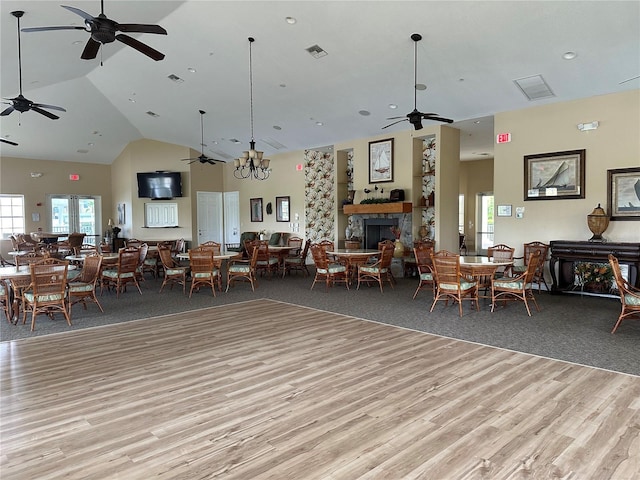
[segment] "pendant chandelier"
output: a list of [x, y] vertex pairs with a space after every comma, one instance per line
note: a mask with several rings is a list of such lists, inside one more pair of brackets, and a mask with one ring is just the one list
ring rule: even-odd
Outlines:
[[254, 178], [260, 180], [264, 180], [268, 178], [270, 173], [269, 166], [270, 160], [263, 157], [263, 152], [255, 150], [254, 129], [253, 104], [253, 86], [252, 63], [252, 43], [256, 40], [252, 37], [249, 37], [249, 62], [250, 84], [250, 123], [251, 131], [250, 150], [244, 151], [242, 156], [234, 160], [235, 171], [234, 176], [239, 179]]

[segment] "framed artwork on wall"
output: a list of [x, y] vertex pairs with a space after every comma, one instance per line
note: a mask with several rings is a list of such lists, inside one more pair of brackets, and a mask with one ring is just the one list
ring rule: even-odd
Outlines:
[[251, 222], [263, 222], [263, 213], [262, 198], [250, 198], [251, 218]]
[[634, 166], [633, 168], [611, 169], [607, 171], [607, 193], [608, 205], [607, 212], [611, 220], [640, 220], [640, 168]]
[[579, 150], [557, 152], [524, 156], [524, 200], [547, 200], [570, 199], [585, 199], [585, 149]]
[[498, 205], [497, 208], [497, 216], [510, 217], [512, 214], [512, 205]]
[[124, 225], [126, 222], [126, 207], [125, 203], [118, 203], [117, 205], [118, 221], [118, 225]]
[[290, 196], [281, 196], [276, 198], [276, 221], [281, 222], [290, 222]]
[[393, 138], [371, 142], [369, 142], [369, 183], [393, 182]]

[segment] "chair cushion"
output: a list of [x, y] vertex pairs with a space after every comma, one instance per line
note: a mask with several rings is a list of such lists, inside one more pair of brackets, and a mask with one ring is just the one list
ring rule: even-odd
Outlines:
[[154, 257], [150, 258], [145, 258], [144, 263], [144, 265], [152, 266], [156, 266], [158, 263], [158, 259]]
[[[103, 276], [110, 278], [118, 278], [118, 274], [117, 270], [104, 270], [103, 272]], [[120, 275], [121, 278], [131, 278], [135, 275], [134, 274], [133, 272], [127, 272]]]
[[331, 266], [327, 269], [318, 268], [317, 271], [322, 274], [328, 274], [326, 273], [332, 274], [345, 272], [347, 267], [343, 266], [339, 266], [335, 265], [337, 266]]
[[71, 280], [81, 275], [81, 270], [77, 270], [77, 269], [75, 270], [68, 270], [67, 275], [67, 279], [70, 280]]
[[6, 295], [7, 291], [7, 290], [6, 286], [4, 282], [0, 282], [0, 295]]
[[95, 285], [82, 282], [75, 282], [69, 284], [69, 292], [89, 292], [94, 290], [94, 286]]
[[249, 265], [235, 264], [230, 266], [229, 266], [228, 270], [229, 272], [238, 273], [248, 273], [251, 271], [251, 267]]
[[208, 278], [211, 276], [215, 277], [219, 275], [219, 271], [218, 269], [214, 269], [211, 273], [206, 272], [202, 272], [192, 273], [193, 278]]
[[[477, 285], [477, 282], [471, 282], [461, 281], [460, 284], [460, 290], [464, 291], [469, 289]], [[458, 284], [440, 283], [439, 285], [441, 289], [446, 290], [457, 290], [458, 288]]]
[[523, 273], [527, 270], [527, 266], [523, 265], [519, 265], [517, 266], [513, 266], [512, 268], [514, 272]]
[[[58, 293], [53, 293], [55, 294], [38, 295], [37, 302], [57, 301], [63, 299], [63, 295]], [[33, 292], [25, 292], [23, 295], [26, 300], [32, 303], [34, 302], [34, 296]]]
[[628, 305], [640, 306], [640, 297], [633, 295], [629, 294], [625, 294], [624, 296], [625, 304]]
[[286, 264], [300, 264], [302, 263], [302, 259], [299, 257], [293, 257], [289, 258], [285, 257], [284, 260]]
[[184, 275], [186, 272], [186, 268], [168, 268], [170, 269], [165, 269], [166, 276], [167, 275]]
[[[524, 286], [524, 282], [522, 280], [516, 281], [502, 280], [494, 281], [494, 286], [499, 288], [503, 288], [515, 290], [522, 290]], [[532, 288], [531, 284], [527, 284], [526, 287], [528, 289]]]
[[278, 259], [274, 257], [271, 257], [267, 260], [263, 260], [257, 261], [257, 265], [262, 266], [269, 266], [278, 263]]
[[433, 274], [431, 273], [421, 273], [420, 275], [420, 279], [426, 281], [433, 281]]
[[367, 273], [386, 273], [388, 269], [385, 266], [384, 268], [374, 267], [364, 265], [360, 267], [359, 266], [359, 270], [364, 272]]

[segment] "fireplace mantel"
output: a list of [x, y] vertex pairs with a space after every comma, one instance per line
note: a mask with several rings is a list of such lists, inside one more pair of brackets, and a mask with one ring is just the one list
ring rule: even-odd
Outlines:
[[410, 213], [412, 210], [412, 202], [390, 202], [388, 203], [366, 204], [348, 204], [343, 206], [343, 212], [348, 215], [357, 214], [365, 215], [368, 214], [382, 214], [405, 213]]

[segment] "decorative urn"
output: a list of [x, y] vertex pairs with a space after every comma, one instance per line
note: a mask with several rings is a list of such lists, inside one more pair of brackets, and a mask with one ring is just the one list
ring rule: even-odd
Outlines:
[[589, 228], [593, 235], [589, 240], [591, 242], [604, 242], [605, 240], [602, 235], [608, 227], [609, 223], [609, 218], [603, 208], [602, 210], [600, 203], [587, 217], [587, 223]]

